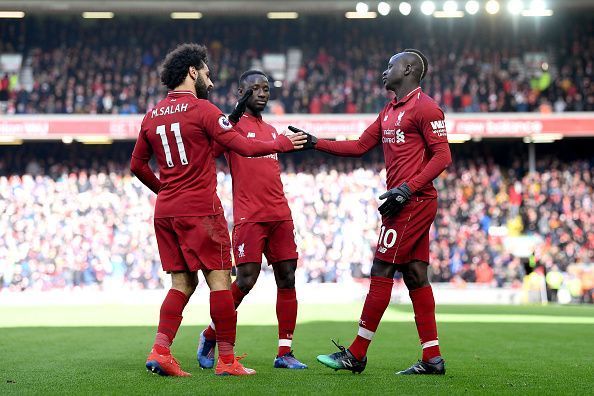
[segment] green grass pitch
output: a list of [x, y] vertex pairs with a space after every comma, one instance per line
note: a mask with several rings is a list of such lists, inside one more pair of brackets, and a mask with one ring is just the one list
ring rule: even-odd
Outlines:
[[218, 395], [271, 394], [512, 394], [592, 394], [594, 389], [594, 307], [438, 306], [438, 324], [442, 349], [447, 362], [447, 374], [443, 376], [396, 377], [393, 372], [407, 367], [419, 358], [419, 346], [410, 306], [390, 306], [369, 351], [367, 369], [360, 375], [330, 370], [316, 362], [315, 355], [336, 351], [329, 339], [338, 339], [348, 346], [354, 335], [361, 305], [305, 305], [300, 307], [300, 319], [295, 336], [294, 347], [296, 356], [310, 366], [308, 370], [296, 371], [272, 369], [276, 348], [276, 332], [274, 306], [246, 306], [240, 308], [236, 352], [248, 354], [245, 364], [257, 370], [257, 375], [249, 378], [216, 377], [211, 370], [200, 370], [195, 359], [197, 335], [207, 321], [207, 306], [190, 306], [172, 349], [183, 368], [193, 374], [192, 378], [168, 378], [149, 374], [143, 366], [154, 336], [158, 306], [125, 307], [121, 306], [0, 308], [0, 394], [214, 394]]

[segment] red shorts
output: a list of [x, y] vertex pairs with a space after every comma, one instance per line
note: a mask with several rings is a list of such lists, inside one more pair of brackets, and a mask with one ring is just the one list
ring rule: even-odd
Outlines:
[[414, 260], [418, 260], [429, 263], [429, 233], [430, 227], [435, 218], [437, 211], [437, 199], [426, 199], [421, 201], [415, 201], [411, 200], [396, 216], [383, 219], [375, 255], [375, 258], [389, 263], [400, 264], [405, 264]]
[[293, 221], [289, 220], [284, 221], [264, 222], [253, 223], [249, 222], [236, 225], [233, 230], [233, 252], [236, 265], [253, 262], [258, 263], [262, 262], [262, 254], [265, 255], [269, 264], [298, 258], [297, 247], [296, 247]]
[[208, 270], [230, 270], [232, 266], [230, 252], [231, 246], [226, 221], [223, 214], [208, 216], [199, 216], [156, 218], [154, 222], [156, 237], [163, 270], [170, 272]]

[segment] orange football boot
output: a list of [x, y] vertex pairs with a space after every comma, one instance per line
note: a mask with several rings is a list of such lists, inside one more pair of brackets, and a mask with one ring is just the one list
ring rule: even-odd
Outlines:
[[220, 357], [218, 359], [215, 371], [215, 374], [223, 376], [227, 375], [238, 376], [248, 375], [252, 375], [256, 374], [256, 371], [252, 369], [245, 367], [238, 361], [242, 359], [247, 355], [237, 356], [231, 364], [224, 364]]
[[191, 374], [182, 370], [179, 364], [175, 358], [170, 354], [164, 355], [158, 354], [153, 348], [146, 361], [146, 366], [147, 370], [162, 376], [177, 376], [186, 377], [191, 376]]

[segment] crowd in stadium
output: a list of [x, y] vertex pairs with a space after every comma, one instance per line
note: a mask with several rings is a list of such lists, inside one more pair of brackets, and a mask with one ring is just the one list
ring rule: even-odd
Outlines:
[[158, 64], [174, 43], [193, 41], [206, 43], [209, 48], [215, 86], [210, 99], [227, 113], [234, 106], [237, 77], [265, 54], [286, 52], [289, 48], [299, 48], [303, 54], [294, 81], [284, 81], [273, 93], [274, 101], [268, 110], [278, 113], [376, 113], [384, 105], [386, 96], [379, 78], [391, 54], [407, 47], [417, 47], [428, 55], [431, 70], [423, 84], [424, 89], [447, 111], [465, 112], [536, 111], [594, 111], [593, 61], [594, 45], [591, 39], [592, 19], [586, 16], [580, 24], [575, 16], [570, 26], [540, 27], [540, 32], [530, 23], [521, 26], [461, 23], [454, 29], [446, 22], [436, 20], [433, 24], [421, 27], [415, 18], [398, 20], [397, 33], [393, 22], [384, 20], [362, 25], [352, 21], [312, 18], [279, 24], [269, 21], [255, 20], [240, 24], [237, 19], [191, 22], [174, 22], [164, 19], [133, 19], [105, 21], [31, 19], [3, 23], [0, 27], [0, 52], [24, 54], [23, 69], [31, 70], [31, 87], [27, 88], [24, 73], [0, 74], [0, 113], [110, 113], [127, 114], [144, 113], [162, 97], [163, 90], [158, 77]]
[[[13, 290], [92, 287], [160, 288], [163, 278], [151, 219], [155, 196], [127, 172], [126, 151], [107, 159], [94, 155], [75, 154], [77, 166], [70, 160], [57, 161], [52, 154], [36, 155], [16, 151], [3, 153], [0, 159], [0, 277], [0, 286]], [[591, 298], [594, 291], [594, 272], [584, 264], [594, 262], [593, 165], [586, 161], [560, 162], [549, 160], [539, 163], [536, 175], [519, 172], [520, 167], [507, 168], [477, 156], [472, 160], [459, 160], [435, 182], [441, 199], [437, 218], [431, 230], [431, 255], [430, 278], [431, 282], [449, 282], [461, 286], [467, 283], [520, 286], [526, 267], [505, 245], [501, 228], [509, 235], [528, 234], [542, 237], [544, 241], [534, 253], [532, 260], [549, 271], [557, 269], [563, 273], [565, 285], [575, 291], [575, 300]], [[321, 160], [319, 156], [297, 159], [285, 155], [283, 177], [296, 228], [300, 254], [298, 282], [347, 282], [368, 276], [378, 233], [377, 197], [385, 190], [383, 164], [377, 156], [366, 160]], [[227, 219], [231, 220], [231, 178], [225, 166], [220, 164], [218, 191], [224, 206]]]
[[[289, 48], [300, 48], [302, 55], [293, 80], [277, 81], [268, 110], [275, 113], [376, 113], [384, 106], [387, 96], [379, 80], [390, 54], [408, 47], [419, 48], [429, 57], [431, 71], [421, 86], [448, 112], [533, 112], [594, 111], [592, 16], [572, 16], [572, 23], [549, 26], [462, 23], [455, 30], [450, 23], [439, 21], [420, 27], [417, 19], [402, 18], [395, 29], [393, 21], [381, 20], [367, 24], [321, 17], [281, 23], [254, 20], [247, 24], [234, 19], [175, 22], [162, 18], [101, 21], [32, 18], [0, 24], [0, 54], [23, 54], [21, 71], [0, 74], [0, 114], [33, 114], [37, 113], [128, 114], [144, 113], [165, 95], [157, 73], [160, 60], [175, 43], [195, 41], [208, 45], [215, 88], [209, 98], [228, 114], [236, 101], [237, 78], [265, 54], [286, 53]], [[128, 173], [128, 150], [121, 149], [97, 156], [66, 149], [73, 157], [66, 160], [26, 149], [1, 152], [0, 164], [0, 289], [37, 290], [78, 287], [155, 289], [164, 283], [152, 225], [154, 195]], [[583, 160], [558, 161], [548, 157], [537, 164], [537, 173], [528, 173], [518, 164], [504, 165], [487, 156], [475, 155], [459, 159], [435, 181], [441, 203], [431, 231], [430, 280], [463, 286], [468, 283], [519, 287], [527, 271], [535, 267], [562, 274], [562, 283], [551, 281], [550, 287], [567, 287], [575, 300], [592, 301], [594, 290], [594, 220], [593, 163]], [[364, 160], [337, 160], [284, 156], [283, 179], [296, 226], [300, 254], [298, 282], [347, 282], [368, 277], [378, 234], [378, 196], [385, 191], [383, 161], [377, 156]], [[218, 189], [228, 221], [232, 219], [230, 174], [221, 163]], [[522, 260], [506, 242], [518, 235], [540, 241], [534, 251]]]

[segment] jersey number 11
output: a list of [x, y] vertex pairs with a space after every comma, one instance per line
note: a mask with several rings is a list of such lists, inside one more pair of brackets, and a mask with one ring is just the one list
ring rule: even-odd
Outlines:
[[[179, 121], [171, 124], [170, 127], [171, 130], [174, 134], [176, 141], [181, 162], [182, 165], [187, 165], [188, 162], [181, 134]], [[160, 135], [163, 146], [168, 167], [173, 167], [174, 165], [172, 158], [171, 151], [166, 134], [166, 125], [158, 125], [156, 131], [157, 134]]]

